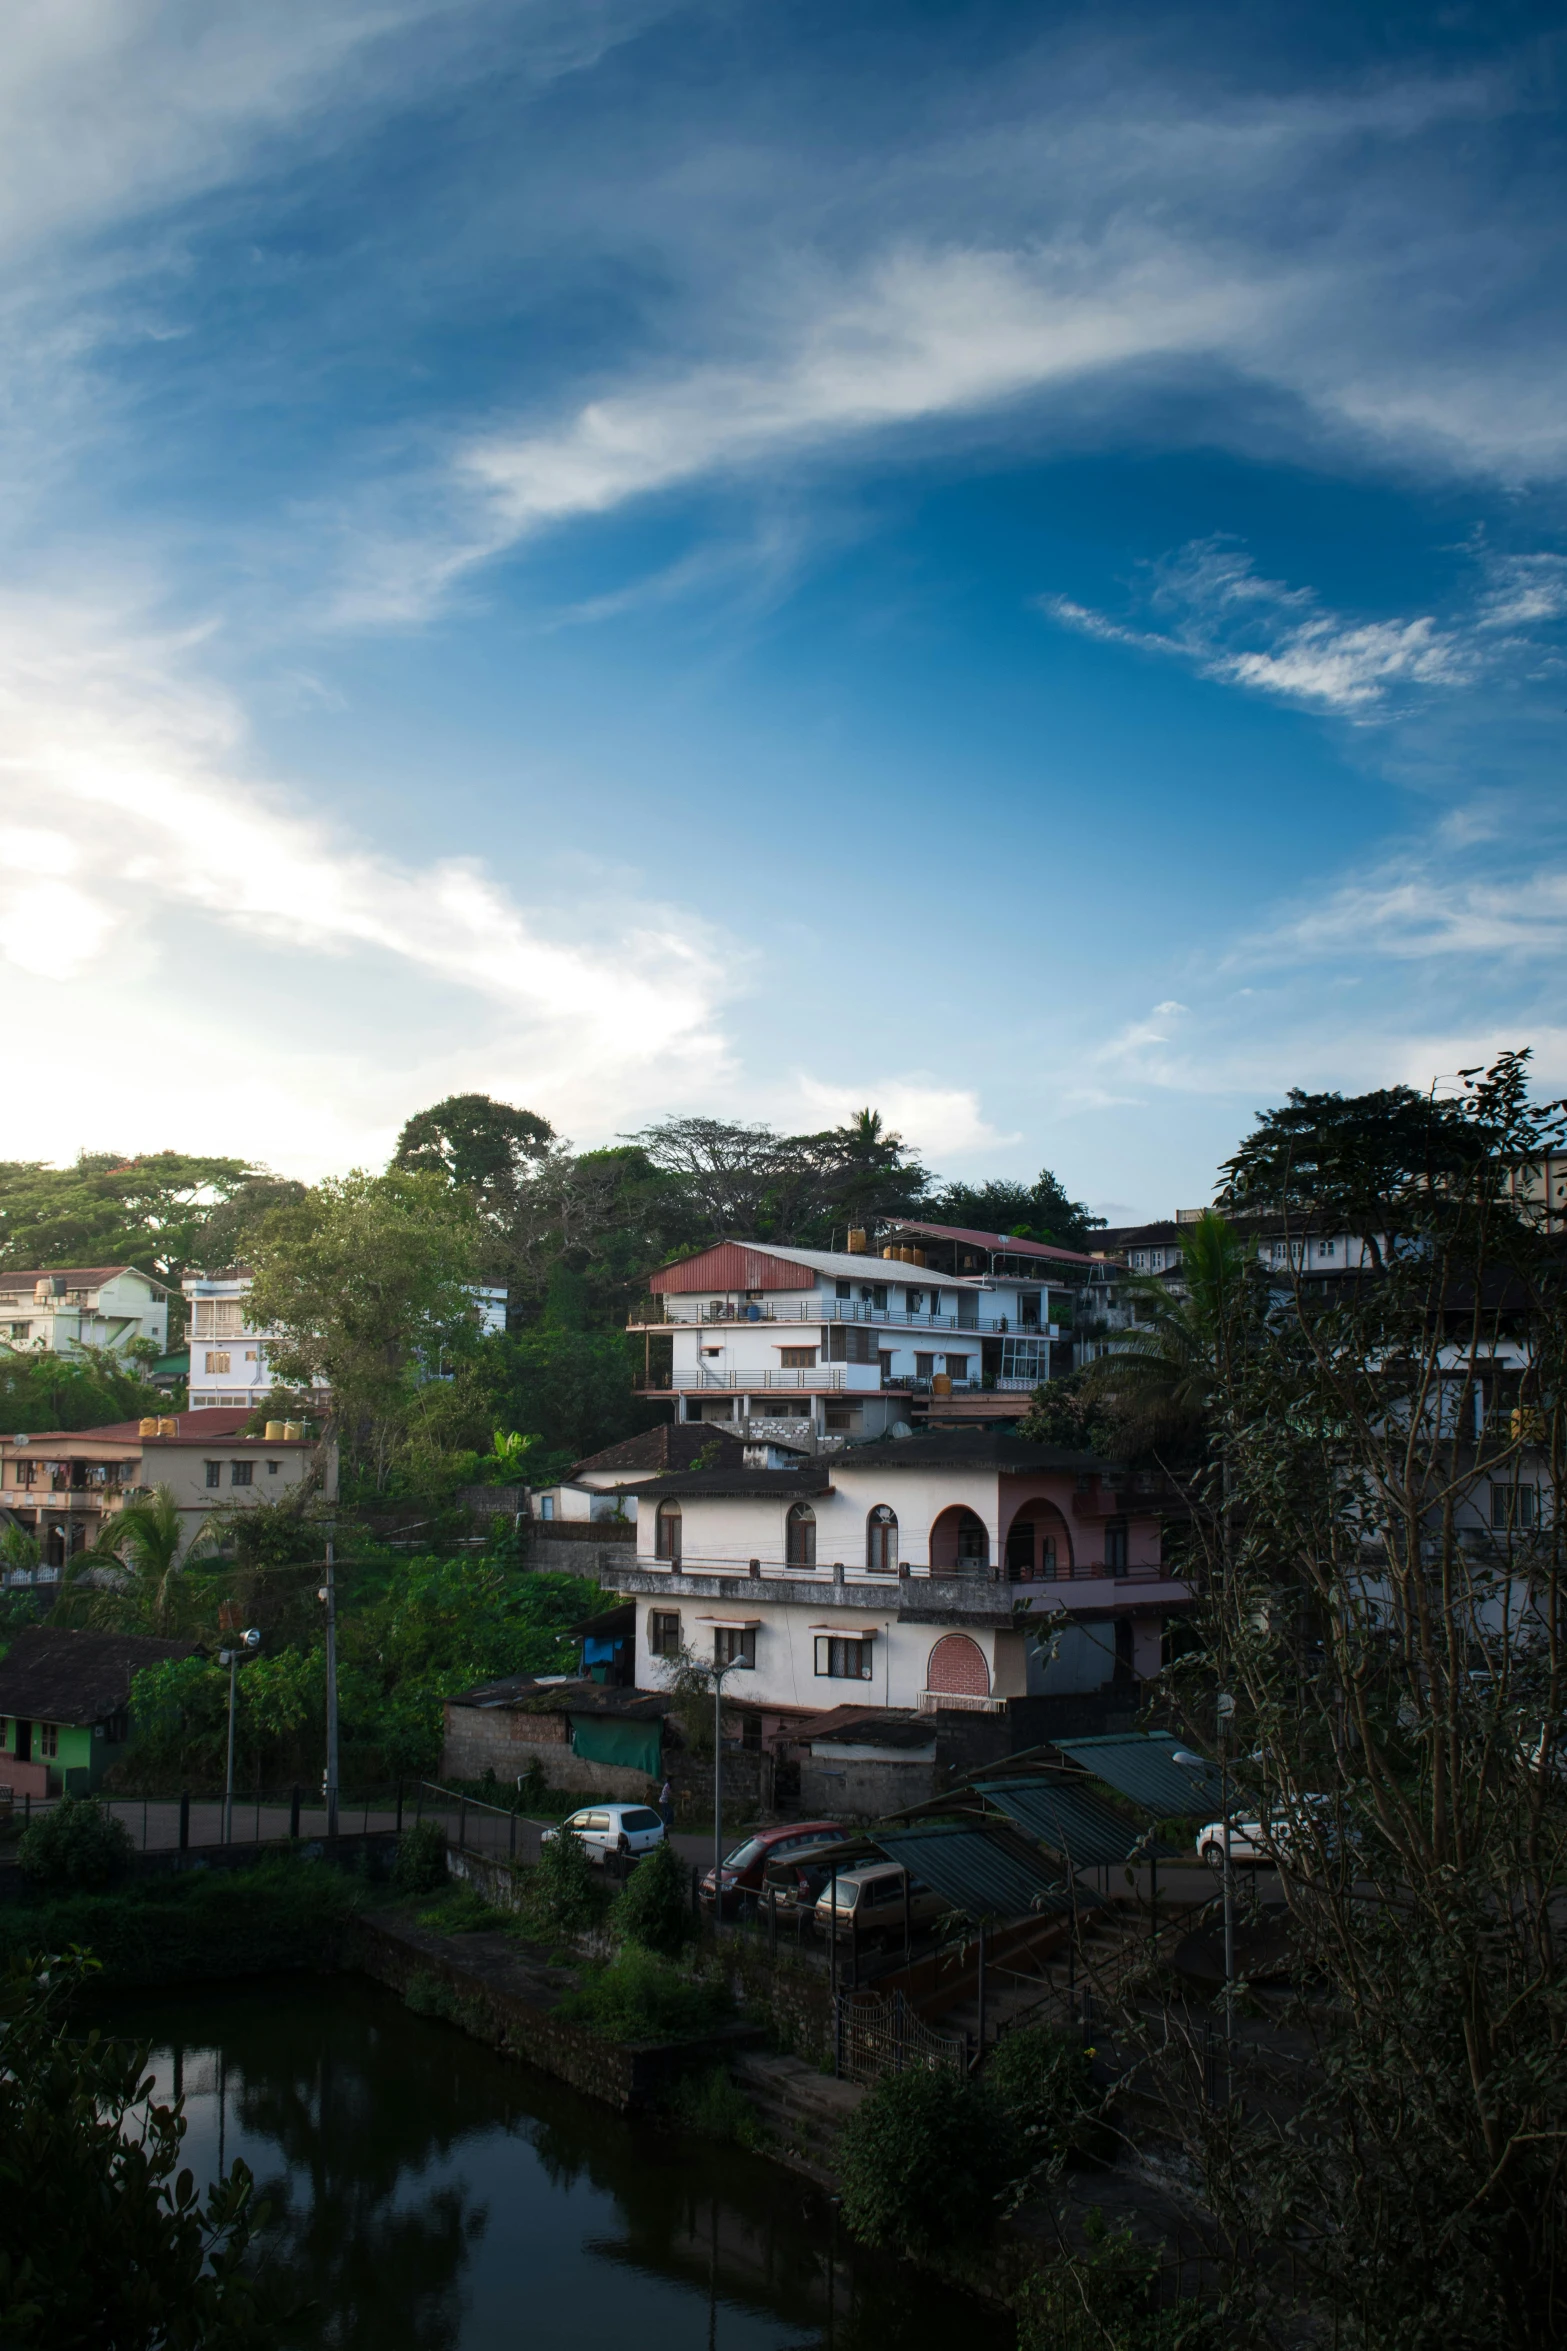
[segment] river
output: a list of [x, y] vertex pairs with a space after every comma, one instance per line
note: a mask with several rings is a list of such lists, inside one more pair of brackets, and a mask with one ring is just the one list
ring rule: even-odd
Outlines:
[[202, 2182], [242, 2155], [273, 2211], [259, 2248], [267, 2273], [303, 2311], [287, 2332], [291, 2351], [573, 2351], [600, 2345], [640, 2351], [1008, 2351], [1012, 2329], [904, 2265], [854, 2249], [810, 2184], [752, 2154], [624, 2119], [438, 2021], [414, 2016], [392, 1995], [355, 1977], [287, 1979], [112, 2000], [101, 2022], [151, 2044], [160, 2091], [184, 2090], [188, 2127], [185, 2158]]

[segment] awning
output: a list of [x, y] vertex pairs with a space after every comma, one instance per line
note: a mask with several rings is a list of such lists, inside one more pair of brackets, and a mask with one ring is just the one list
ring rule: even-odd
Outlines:
[[1159, 1817], [1189, 1815], [1201, 1811], [1217, 1813], [1222, 1803], [1222, 1784], [1217, 1767], [1205, 1760], [1200, 1769], [1174, 1763], [1175, 1752], [1193, 1752], [1167, 1732], [1143, 1734], [1131, 1733], [1055, 1740], [1050, 1743], [1061, 1753], [1134, 1800], [1144, 1804]]
[[867, 1642], [877, 1637], [878, 1627], [863, 1627], [845, 1623], [840, 1619], [812, 1623], [805, 1628], [814, 1632], [839, 1634], [844, 1637]]
[[1173, 1856], [1176, 1849], [1152, 1837], [1146, 1815], [1140, 1820], [1121, 1814], [1086, 1787], [1058, 1778], [1039, 1777], [1003, 1782], [977, 1782], [977, 1791], [1034, 1839], [1061, 1855], [1075, 1868]]
[[722, 1629], [749, 1630], [760, 1628], [764, 1620], [758, 1617], [737, 1618], [714, 1616], [699, 1616], [695, 1621]]
[[1073, 1897], [1063, 1890], [1059, 1871], [1008, 1830], [955, 1821], [937, 1821], [874, 1834], [879, 1849], [975, 1921], [1013, 1918], [1030, 1914], [1063, 1915], [1073, 1908]]
[[661, 1721], [632, 1721], [606, 1716], [573, 1715], [569, 1716], [572, 1750], [581, 1758], [639, 1772], [653, 1780], [661, 1776]]

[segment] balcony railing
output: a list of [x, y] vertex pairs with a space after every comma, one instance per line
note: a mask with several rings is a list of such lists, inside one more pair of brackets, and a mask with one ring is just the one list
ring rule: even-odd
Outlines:
[[907, 1328], [1058, 1338], [1070, 1333], [1071, 1323], [1053, 1322], [1047, 1325], [1010, 1317], [915, 1313], [858, 1302], [816, 1299], [809, 1303], [783, 1302], [751, 1306], [709, 1305], [686, 1308], [666, 1304], [664, 1312], [638, 1310], [629, 1327], [647, 1329], [757, 1323], [852, 1323]]
[[875, 1376], [876, 1366], [825, 1365], [806, 1369], [764, 1369], [751, 1372], [673, 1370], [667, 1388], [677, 1391], [708, 1389], [759, 1393], [776, 1390], [835, 1390], [847, 1387], [846, 1370], [863, 1370]]

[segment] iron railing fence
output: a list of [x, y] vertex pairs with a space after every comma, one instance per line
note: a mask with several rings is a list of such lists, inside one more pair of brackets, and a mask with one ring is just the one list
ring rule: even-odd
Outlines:
[[[94, 1792], [96, 1802], [128, 1829], [134, 1849], [141, 1852], [180, 1850], [242, 1843], [259, 1845], [321, 1840], [330, 1833], [327, 1806], [319, 1790], [296, 1785], [285, 1789], [236, 1789], [225, 1835], [226, 1800], [222, 1794], [188, 1791], [130, 1796]], [[383, 1785], [369, 1791], [339, 1794], [337, 1834], [398, 1833], [404, 1824], [405, 1792], [401, 1784]], [[27, 1792], [7, 1793], [0, 1758], [0, 1817], [16, 1833], [53, 1812], [65, 1798], [63, 1793], [40, 1798]]]

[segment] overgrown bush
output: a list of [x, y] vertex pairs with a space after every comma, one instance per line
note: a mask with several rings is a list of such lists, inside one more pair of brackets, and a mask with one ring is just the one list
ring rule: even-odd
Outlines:
[[725, 2067], [719, 2065], [683, 2076], [672, 2093], [667, 2108], [668, 2117], [680, 2130], [754, 2150], [764, 2146], [767, 2134], [754, 2108]]
[[719, 1988], [684, 1975], [667, 1960], [634, 1944], [627, 1944], [610, 1966], [597, 1972], [561, 2003], [556, 2013], [568, 2021], [583, 2023], [605, 2038], [620, 2042], [661, 2042], [699, 2037], [725, 2019], [730, 2009], [728, 1995]]
[[615, 1904], [611, 1920], [617, 1933], [625, 1940], [667, 1957], [676, 1957], [692, 1932], [686, 1871], [672, 1844], [665, 1838], [639, 1863]]
[[1000, 2196], [1021, 2165], [1020, 2143], [1008, 2113], [985, 2084], [949, 2072], [919, 2068], [877, 2080], [843, 2130], [839, 2158], [844, 2217], [854, 2234], [867, 2244], [913, 2253], [967, 2248], [984, 2240], [994, 2221]]
[[67, 1797], [28, 1828], [18, 1847], [18, 1864], [30, 1885], [42, 1891], [100, 1889], [111, 1885], [123, 1874], [134, 1849], [127, 1827], [94, 1799]]
[[571, 1936], [582, 1932], [596, 1920], [602, 1906], [602, 1890], [580, 1837], [564, 1828], [542, 1843], [539, 1862], [529, 1875], [525, 1898], [526, 1917], [535, 1931], [548, 1936]]
[[1030, 2169], [1059, 2164], [1071, 2156], [1102, 2156], [1110, 2152], [1110, 2133], [1098, 2116], [1099, 2100], [1092, 2084], [1090, 2056], [1075, 2035], [1047, 2024], [1036, 2024], [1004, 2035], [985, 2065], [983, 2081], [1010, 2117]]
[[447, 1838], [444, 1826], [439, 1820], [419, 1820], [403, 1833], [392, 1872], [391, 1883], [400, 1894], [417, 1895], [437, 1891], [447, 1883]]
[[494, 1908], [474, 1886], [465, 1884], [454, 1886], [438, 1900], [417, 1914], [419, 1924], [444, 1934], [453, 1935], [509, 1928], [516, 1923], [512, 1915]]
[[1068, 2249], [1026, 2282], [1017, 2300], [1018, 2351], [1217, 2351], [1226, 2338], [1213, 2311], [1191, 2300], [1161, 2306], [1157, 2292], [1161, 2258], [1157, 2247], [1137, 2243], [1129, 2228], [1110, 2231], [1097, 2207], [1085, 2221], [1081, 2249]]
[[364, 1896], [355, 1879], [325, 1864], [280, 1857], [241, 1871], [194, 1870], [102, 1891], [81, 1890], [0, 1906], [0, 1965], [32, 1951], [86, 1948], [100, 1961], [107, 1984], [153, 1984], [182, 1979], [237, 1977], [295, 1968], [332, 1966], [343, 1930]]

